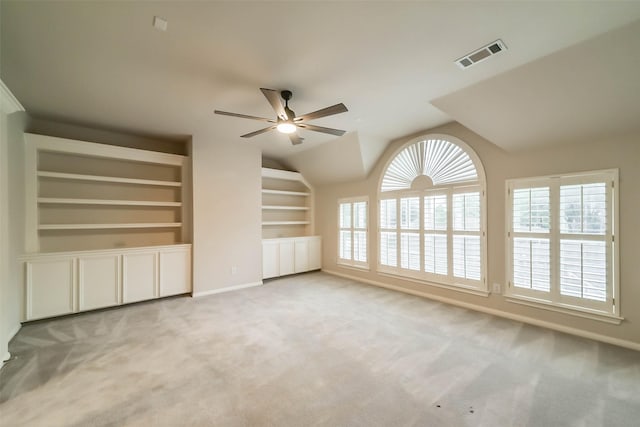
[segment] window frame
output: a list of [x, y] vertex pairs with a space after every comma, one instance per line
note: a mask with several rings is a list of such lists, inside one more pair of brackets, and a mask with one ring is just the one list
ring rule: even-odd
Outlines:
[[[450, 135], [438, 134], [426, 134], [413, 139], [398, 147], [387, 161], [380, 175], [378, 186], [377, 203], [377, 263], [376, 267], [379, 274], [397, 277], [423, 284], [484, 296], [489, 296], [487, 274], [487, 202], [485, 173], [480, 159], [471, 147], [459, 139]], [[460, 148], [471, 160], [476, 170], [477, 180], [436, 185], [422, 189], [402, 189], [382, 191], [383, 181], [388, 168], [400, 153], [408, 147], [429, 140], [444, 140]], [[419, 234], [420, 254], [420, 270], [401, 269], [401, 244], [402, 234], [400, 210], [402, 198], [419, 197], [419, 226], [417, 230], [409, 230]], [[453, 267], [453, 235], [477, 235], [480, 239], [480, 280], [473, 280], [454, 276]], [[480, 199], [480, 211], [479, 228], [477, 232], [460, 231], [453, 228], [453, 194], [469, 192], [478, 192]], [[425, 272], [425, 238], [426, 234], [442, 234], [447, 236], [447, 253], [448, 275]], [[425, 196], [445, 194], [447, 198], [447, 230], [427, 230], [425, 226]], [[383, 232], [393, 232], [396, 236], [396, 267], [382, 264], [381, 247]], [[396, 228], [382, 228], [380, 212], [383, 200], [396, 200]]]
[[[370, 209], [369, 198], [365, 196], [338, 198], [337, 209], [338, 221], [337, 226], [338, 230], [337, 251], [336, 261], [337, 265], [369, 270], [370, 250], [369, 220], [370, 214]], [[359, 232], [364, 232], [366, 240], [366, 262], [356, 260], [354, 257], [354, 235], [356, 231]], [[354, 227], [354, 203], [365, 203], [365, 228]], [[349, 231], [351, 235], [351, 257], [347, 259], [340, 256], [341, 252], [341, 240], [340, 236], [343, 231]], [[350, 205], [350, 227], [341, 227], [341, 207], [345, 204]]]
[[[506, 180], [505, 184], [506, 270], [507, 285], [505, 289], [505, 297], [511, 302], [523, 304], [607, 322], [619, 324], [623, 319], [620, 313], [619, 248], [619, 169], [608, 169], [537, 177], [517, 178]], [[540, 233], [525, 233], [514, 231], [513, 214], [513, 199], [514, 189], [549, 187], [549, 193], [549, 238], [550, 286], [549, 292], [514, 286], [514, 240], [521, 234], [535, 235]], [[571, 240], [573, 237], [585, 241], [605, 241], [606, 272], [607, 282], [605, 292], [605, 301], [600, 301], [560, 294], [560, 245], [562, 240]], [[604, 234], [572, 233], [562, 233], [560, 229], [560, 187], [569, 185], [590, 184], [604, 182], [607, 191], [607, 228]]]

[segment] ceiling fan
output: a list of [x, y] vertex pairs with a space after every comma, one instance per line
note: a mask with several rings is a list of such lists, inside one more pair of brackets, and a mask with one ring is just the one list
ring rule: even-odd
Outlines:
[[[273, 124], [268, 127], [240, 136], [244, 138], [248, 138], [276, 129], [280, 132], [288, 135], [293, 145], [301, 144], [304, 140], [295, 132], [298, 128], [340, 136], [344, 135], [345, 131], [336, 129], [319, 126], [307, 123], [308, 121], [348, 111], [345, 105], [341, 103], [299, 116], [289, 108], [288, 102], [292, 97], [292, 92], [288, 90], [277, 91], [277, 90], [261, 88], [260, 89], [272, 107], [275, 111], [277, 115], [277, 119], [271, 119], [217, 110], [213, 112], [217, 114], [268, 122]], [[284, 100], [284, 107], [281, 101], [280, 97]]]

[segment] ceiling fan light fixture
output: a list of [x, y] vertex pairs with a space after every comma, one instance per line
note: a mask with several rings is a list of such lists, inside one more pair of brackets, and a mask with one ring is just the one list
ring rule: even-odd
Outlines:
[[288, 121], [281, 121], [277, 126], [277, 130], [282, 133], [286, 134], [290, 134], [295, 132], [296, 130], [296, 125]]

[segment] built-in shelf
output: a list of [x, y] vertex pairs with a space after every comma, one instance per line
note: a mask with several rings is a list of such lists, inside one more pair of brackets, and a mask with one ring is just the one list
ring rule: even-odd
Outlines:
[[305, 206], [295, 206], [273, 205], [263, 205], [262, 208], [264, 210], [291, 210], [306, 211], [310, 209], [309, 207]]
[[[190, 171], [187, 157], [176, 154], [25, 133], [25, 199], [27, 206], [25, 216], [26, 241], [24, 250], [28, 253], [43, 253], [73, 251], [86, 251], [180, 244], [190, 241]], [[287, 204], [276, 200], [269, 205]], [[266, 219], [305, 219], [276, 217]], [[295, 188], [277, 188], [284, 190], [298, 190]]]
[[293, 238], [309, 236], [313, 233], [313, 189], [299, 172], [287, 171], [262, 167], [262, 239], [279, 238]]
[[310, 221], [263, 221], [262, 224], [264, 226], [271, 226], [290, 225], [306, 225], [310, 224]]
[[65, 173], [42, 171], [37, 172], [38, 177], [49, 178], [83, 181], [105, 182], [134, 184], [143, 185], [156, 186], [179, 187], [183, 186], [181, 182], [173, 181], [152, 180], [116, 177], [110, 176], [88, 175], [81, 174]]
[[60, 198], [38, 198], [38, 203], [43, 204], [66, 204], [89, 205], [106, 205], [129, 206], [146, 206], [169, 207], [182, 207], [182, 202], [156, 201], [121, 200], [95, 199], [82, 199]]
[[143, 228], [178, 228], [182, 226], [182, 222], [173, 222], [171, 223], [116, 223], [94, 224], [42, 224], [38, 226], [38, 230], [77, 230], [108, 229], [120, 229]]
[[311, 194], [308, 192], [288, 191], [282, 190], [262, 189], [262, 193], [265, 194], [288, 195], [286, 196], [308, 196]]

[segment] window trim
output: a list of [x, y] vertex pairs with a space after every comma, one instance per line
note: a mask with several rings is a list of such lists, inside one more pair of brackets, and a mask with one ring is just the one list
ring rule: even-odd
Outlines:
[[[360, 270], [369, 270], [370, 256], [370, 229], [369, 225], [370, 209], [369, 196], [359, 196], [357, 197], [338, 198], [337, 209], [337, 227], [338, 231], [336, 264], [343, 267], [354, 268]], [[367, 240], [366, 249], [366, 262], [358, 261], [354, 259], [353, 254], [354, 247], [353, 240], [354, 231], [364, 231]], [[353, 204], [362, 202], [366, 203], [366, 214], [365, 229], [357, 228], [354, 227], [353, 218]], [[351, 251], [351, 259], [340, 258], [340, 233], [345, 230], [350, 230], [352, 238]], [[343, 204], [351, 204], [351, 226], [348, 228], [343, 228], [340, 226], [341, 206]]]
[[[376, 218], [377, 224], [376, 235], [377, 243], [376, 268], [378, 273], [432, 286], [483, 296], [489, 296], [488, 280], [487, 217], [487, 185], [484, 167], [479, 157], [472, 147], [458, 138], [448, 134], [426, 134], [411, 139], [397, 148], [387, 160], [378, 179], [376, 207], [377, 213]], [[421, 267], [424, 263], [424, 235], [426, 231], [424, 227], [424, 197], [430, 193], [441, 194], [447, 194], [448, 206], [448, 226], [444, 233], [448, 236], [456, 234], [453, 228], [452, 208], [449, 204], [454, 194], [467, 192], [469, 188], [480, 193], [480, 229], [478, 233], [480, 240], [480, 280], [476, 281], [454, 277], [453, 270], [446, 276], [401, 268], [400, 249], [401, 244], [400, 211], [400, 199], [410, 197], [420, 197], [420, 226], [417, 232], [421, 235], [420, 246]], [[459, 147], [471, 160], [476, 170], [477, 181], [462, 181], [454, 183], [438, 185], [430, 188], [421, 190], [409, 189], [382, 191], [382, 186], [387, 170], [395, 159], [405, 148], [427, 140], [444, 140]], [[396, 230], [398, 253], [397, 266], [393, 267], [381, 264], [380, 250], [381, 246], [381, 232], [392, 230], [382, 228], [380, 222], [380, 202], [386, 199], [396, 199], [397, 219]], [[449, 259], [449, 264], [452, 269], [453, 259]]]
[[[619, 268], [619, 195], [619, 169], [606, 169], [544, 176], [509, 179], [505, 181], [505, 249], [506, 283], [504, 295], [507, 301], [543, 309], [620, 325], [624, 319], [621, 315]], [[550, 293], [513, 286], [513, 241], [515, 237], [511, 233], [513, 226], [513, 190], [519, 188], [533, 188], [547, 185], [550, 189], [550, 231], [548, 235], [551, 247], [559, 245], [561, 233], [559, 227], [559, 190], [561, 185], [568, 185], [598, 182], [598, 176], [607, 183], [607, 187], [613, 200], [607, 207], [613, 210], [610, 214], [611, 224], [604, 236], [605, 241], [611, 244], [611, 248], [607, 251], [606, 256], [611, 259], [611, 270], [608, 274], [612, 281], [610, 295], [607, 288], [607, 299], [611, 298], [612, 310], [600, 308], [609, 302], [597, 303], [568, 296], [560, 296], [559, 291], [560, 282], [556, 280], [560, 263], [558, 254], [550, 254], [551, 270]]]

